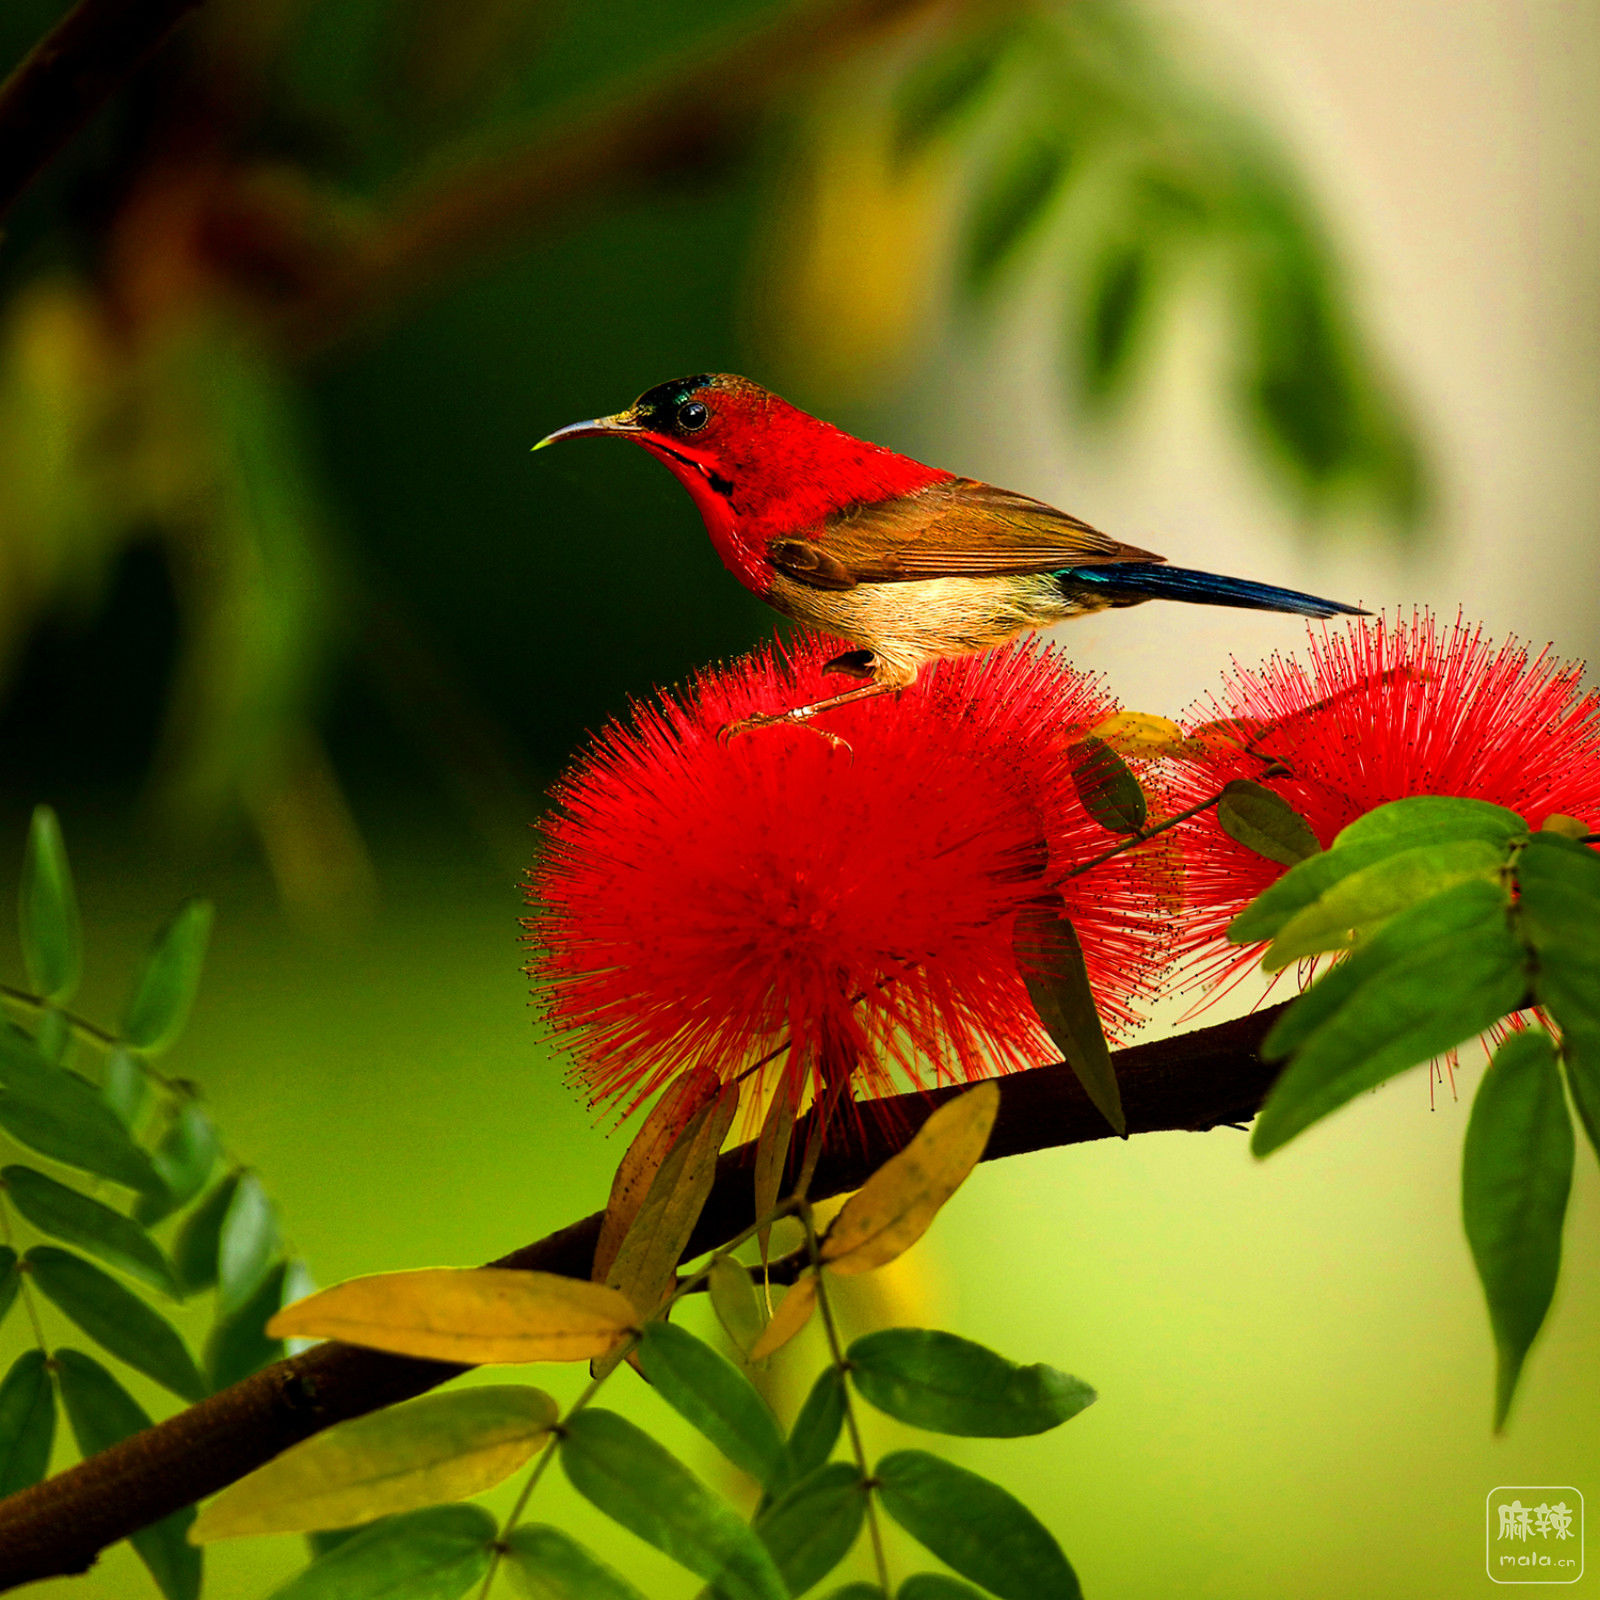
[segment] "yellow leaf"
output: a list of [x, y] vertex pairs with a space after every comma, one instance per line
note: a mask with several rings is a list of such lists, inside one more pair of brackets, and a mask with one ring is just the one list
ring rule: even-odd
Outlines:
[[721, 1087], [721, 1078], [709, 1068], [695, 1067], [674, 1081], [661, 1095], [623, 1157], [616, 1171], [597, 1243], [591, 1277], [597, 1282], [605, 1282], [623, 1239], [638, 1214], [656, 1174], [677, 1137], [698, 1112], [713, 1101]]
[[346, 1281], [290, 1305], [271, 1319], [267, 1331], [271, 1337], [327, 1337], [410, 1356], [472, 1364], [583, 1360], [603, 1354], [640, 1320], [631, 1302], [615, 1289], [551, 1273], [498, 1268], [437, 1268], [367, 1276]]
[[753, 1363], [764, 1360], [800, 1333], [811, 1318], [817, 1300], [817, 1276], [815, 1272], [806, 1272], [789, 1290], [780, 1302], [768, 1325], [749, 1350], [748, 1359]]
[[201, 1511], [188, 1536], [194, 1544], [238, 1536], [343, 1528], [384, 1516], [475, 1495], [500, 1483], [544, 1445], [559, 1414], [555, 1400], [535, 1387], [503, 1385], [465, 1389], [424, 1397], [346, 1422], [291, 1447], [264, 1466], [233, 1484]]
[[983, 1083], [936, 1109], [904, 1149], [879, 1168], [846, 1203], [821, 1243], [821, 1258], [834, 1272], [845, 1275], [868, 1271], [896, 1258], [926, 1231], [937, 1212], [963, 1182], [982, 1155], [999, 1108], [999, 1089], [993, 1081]]
[[[787, 1071], [780, 1071], [758, 1138], [754, 1173], [755, 1215], [758, 1220], [772, 1215], [778, 1201], [784, 1169], [788, 1158], [797, 1111], [797, 1091]], [[771, 1229], [768, 1225], [758, 1231], [758, 1242], [763, 1266], [767, 1263]]]
[[1545, 817], [1541, 825], [1541, 831], [1549, 831], [1566, 838], [1581, 839], [1595, 831], [1588, 823], [1566, 814], [1553, 813]]
[[1176, 756], [1198, 753], [1197, 747], [1176, 722], [1154, 714], [1125, 711], [1114, 714], [1088, 730], [1090, 736], [1102, 739], [1121, 755], [1140, 757]]
[[647, 1317], [655, 1312], [674, 1284], [677, 1268], [714, 1181], [718, 1154], [737, 1111], [739, 1094], [737, 1086], [729, 1084], [712, 1104], [703, 1108], [680, 1133], [660, 1165], [636, 1217], [622, 1243], [606, 1280]]

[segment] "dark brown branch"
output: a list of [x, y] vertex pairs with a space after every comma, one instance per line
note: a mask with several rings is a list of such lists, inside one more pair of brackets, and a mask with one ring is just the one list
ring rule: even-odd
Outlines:
[[565, 106], [490, 152], [470, 154], [413, 185], [389, 206], [386, 219], [352, 249], [308, 303], [292, 313], [284, 333], [291, 348], [307, 354], [386, 314], [419, 290], [468, 265], [476, 269], [517, 245], [534, 231], [625, 193], [714, 172], [747, 145], [753, 129], [787, 90], [878, 37], [934, 9], [952, 10], [962, 0], [822, 0], [781, 16], [772, 25], [696, 56], [627, 90], [584, 105]]
[[165, 41], [176, 26], [202, 0], [82, 0], [42, 39], [0, 87], [0, 217], [72, 137]]
[[[210, 1495], [304, 1438], [337, 1423], [424, 1392], [466, 1369], [329, 1342], [280, 1363], [33, 1488], [0, 1502], [0, 1588], [87, 1570], [103, 1548], [179, 1508]], [[1260, 1061], [1259, 1044], [1282, 1006], [1185, 1035], [1116, 1052], [1116, 1066], [1130, 1133], [1210, 1129], [1254, 1117], [1278, 1070]], [[984, 1160], [1109, 1137], [1110, 1130], [1067, 1068], [1057, 1064], [1001, 1079], [1001, 1107]], [[952, 1088], [880, 1102], [821, 1157], [810, 1193], [817, 1200], [852, 1190], [907, 1141], [935, 1106], [961, 1090]], [[727, 1152], [689, 1249], [689, 1258], [726, 1242], [753, 1223], [753, 1143]], [[492, 1264], [587, 1277], [601, 1220], [597, 1212]], [[796, 1128], [795, 1146], [803, 1149], [808, 1118]]]

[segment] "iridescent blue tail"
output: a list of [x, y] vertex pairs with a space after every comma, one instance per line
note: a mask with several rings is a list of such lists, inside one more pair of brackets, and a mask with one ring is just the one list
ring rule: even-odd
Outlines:
[[1068, 598], [1081, 600], [1092, 606], [1127, 606], [1153, 599], [1170, 599], [1196, 603], [1294, 614], [1325, 619], [1338, 614], [1367, 615], [1361, 608], [1266, 584], [1158, 563], [1116, 562], [1103, 565], [1068, 568], [1055, 575], [1057, 584]]

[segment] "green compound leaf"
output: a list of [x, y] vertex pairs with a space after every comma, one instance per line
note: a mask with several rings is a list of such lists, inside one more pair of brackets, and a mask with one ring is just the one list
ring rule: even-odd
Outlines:
[[[82, 1455], [91, 1456], [152, 1425], [150, 1417], [105, 1368], [86, 1354], [68, 1348], [55, 1350], [53, 1356], [63, 1404]], [[202, 1581], [202, 1552], [187, 1541], [187, 1531], [197, 1514], [191, 1506], [131, 1535], [129, 1541], [144, 1562], [166, 1600], [198, 1600]]]
[[189, 1401], [198, 1401], [209, 1392], [180, 1335], [165, 1318], [103, 1271], [75, 1254], [49, 1246], [36, 1246], [23, 1258], [35, 1284], [59, 1309], [107, 1351]]
[[828, 1365], [819, 1375], [802, 1406], [789, 1436], [788, 1446], [795, 1478], [806, 1478], [827, 1462], [836, 1446], [844, 1423], [845, 1411], [844, 1375], [836, 1366]]
[[531, 1600], [645, 1600], [643, 1593], [559, 1529], [543, 1524], [525, 1524], [515, 1529], [506, 1540], [505, 1564], [519, 1590]]
[[74, 884], [57, 816], [49, 806], [39, 805], [33, 813], [24, 856], [19, 895], [19, 917], [22, 954], [33, 992], [52, 1002], [63, 1003], [77, 987], [82, 969], [82, 926]]
[[663, 1321], [653, 1321], [645, 1325], [637, 1350], [643, 1374], [662, 1397], [735, 1465], [752, 1477], [770, 1493], [776, 1493], [791, 1476], [790, 1453], [773, 1413], [752, 1384], [721, 1354], [685, 1330]]
[[248, 1171], [240, 1175], [219, 1230], [217, 1265], [218, 1315], [230, 1315], [252, 1298], [282, 1249], [275, 1211], [258, 1179]]
[[179, 1287], [173, 1271], [159, 1245], [137, 1223], [109, 1207], [27, 1166], [11, 1165], [0, 1170], [0, 1179], [19, 1213], [38, 1230], [80, 1248], [174, 1299], [179, 1297]]
[[1232, 942], [1244, 944], [1274, 939], [1293, 918], [1308, 909], [1346, 877], [1407, 850], [1476, 840], [1498, 848], [1504, 858], [1512, 842], [1527, 835], [1527, 824], [1512, 811], [1471, 799], [1423, 796], [1386, 804], [1362, 816], [1339, 833], [1327, 852], [1314, 855], [1296, 865], [1236, 917], [1227, 934]]
[[192, 1295], [212, 1286], [217, 1280], [221, 1227], [232, 1203], [241, 1175], [236, 1172], [227, 1175], [185, 1219], [174, 1240], [172, 1258], [175, 1272], [185, 1294]]
[[43, 1351], [31, 1348], [19, 1356], [0, 1383], [0, 1499], [43, 1480], [47, 1472], [56, 1428], [55, 1393]]
[[560, 1447], [562, 1466], [575, 1489], [608, 1516], [734, 1600], [786, 1600], [788, 1592], [765, 1546], [733, 1510], [650, 1436], [615, 1412], [589, 1407], [567, 1418]]
[[1266, 1058], [1292, 1057], [1256, 1121], [1251, 1149], [1263, 1157], [1359, 1093], [1474, 1036], [1525, 1003], [1528, 981], [1524, 949], [1510, 928], [1508, 894], [1502, 885], [1474, 879], [1448, 890], [1390, 920], [1363, 947], [1322, 977], [1285, 1012], [1262, 1045]]
[[1275, 972], [1308, 955], [1347, 948], [1368, 936], [1388, 919], [1458, 883], [1477, 878], [1492, 882], [1506, 865], [1506, 847], [1476, 838], [1405, 849], [1347, 875], [1283, 925], [1260, 963], [1266, 972]]
[[163, 1193], [141, 1197], [135, 1208], [135, 1216], [148, 1227], [180, 1209], [204, 1188], [216, 1163], [221, 1144], [209, 1116], [193, 1098], [186, 1098], [179, 1106], [151, 1158], [165, 1186]]
[[447, 1501], [466, 1499], [495, 1486], [531, 1458], [546, 1442], [559, 1413], [553, 1398], [532, 1386], [499, 1384], [426, 1396], [342, 1423], [295, 1445], [223, 1491], [202, 1512], [190, 1536], [195, 1543], [249, 1535], [344, 1528]]
[[970, 294], [982, 294], [993, 286], [1001, 269], [1042, 220], [1068, 171], [1070, 154], [1057, 129], [1027, 128], [1016, 135], [980, 181], [966, 228], [963, 278]]
[[144, 1068], [131, 1052], [118, 1045], [108, 1056], [101, 1088], [104, 1099], [125, 1126], [133, 1128], [148, 1095], [148, 1078]]
[[1321, 852], [1321, 847], [1309, 823], [1279, 794], [1260, 784], [1240, 779], [1225, 784], [1216, 810], [1221, 830], [1236, 842], [1268, 860], [1291, 867]]
[[287, 1264], [280, 1261], [261, 1281], [254, 1294], [240, 1308], [225, 1316], [219, 1316], [208, 1337], [204, 1354], [205, 1372], [212, 1391], [220, 1391], [283, 1357], [286, 1353], [284, 1341], [267, 1335], [266, 1324], [291, 1298], [286, 1289]]
[[907, 1578], [897, 1592], [897, 1600], [984, 1600], [982, 1592], [961, 1581], [943, 1574], [923, 1573]]
[[1078, 1579], [1055, 1539], [1030, 1511], [1005, 1490], [978, 1475], [921, 1450], [905, 1450], [883, 1457], [875, 1471], [883, 1507], [896, 1522], [942, 1561], [1001, 1600], [1082, 1600]]
[[74, 1072], [50, 1064], [14, 1029], [0, 1022], [0, 1125], [22, 1144], [50, 1158], [146, 1193], [160, 1193], [162, 1182], [146, 1153], [135, 1143], [98, 1088]]
[[1551, 1039], [1536, 1029], [1512, 1034], [1495, 1054], [1474, 1102], [1464, 1147], [1462, 1197], [1465, 1229], [1487, 1300], [1498, 1355], [1495, 1412], [1495, 1431], [1503, 1428], [1527, 1352], [1546, 1315], [1559, 1275], [1562, 1227], [1572, 1178], [1574, 1140]]
[[793, 1486], [758, 1516], [754, 1529], [770, 1553], [791, 1595], [798, 1596], [810, 1589], [847, 1557], [860, 1533], [867, 1509], [867, 1490], [854, 1463], [840, 1462], [825, 1466]]
[[1108, 831], [1126, 835], [1137, 833], [1144, 826], [1148, 812], [1146, 799], [1137, 779], [1120, 754], [1105, 740], [1089, 734], [1072, 745], [1069, 752], [1071, 777], [1080, 801], [1093, 820]]
[[0, 1246], [0, 1323], [4, 1319], [18, 1295], [20, 1288], [20, 1277], [17, 1252], [9, 1246]]
[[1600, 1154], [1600, 857], [1592, 850], [1545, 832], [1531, 838], [1516, 862], [1521, 896], [1518, 909], [1523, 934], [1536, 950], [1534, 994], [1562, 1030], [1562, 1053], [1575, 1106], [1593, 1147]]
[[137, 978], [122, 1029], [123, 1039], [128, 1046], [148, 1055], [163, 1051], [175, 1041], [186, 1023], [196, 995], [213, 920], [213, 909], [208, 901], [193, 899], [185, 902], [156, 939]]
[[846, 1352], [851, 1381], [865, 1400], [899, 1421], [944, 1434], [989, 1437], [1012, 1437], [1045, 1432], [1079, 1413], [1096, 1399], [1095, 1391], [1081, 1381], [1044, 1364], [1020, 1366], [981, 1345], [944, 1331], [893, 1327], [857, 1339]]
[[1026, 906], [1017, 916], [1012, 935], [1018, 966], [1040, 1022], [1094, 1104], [1120, 1136], [1126, 1137], [1126, 1120], [1113, 1064], [1090, 984], [1081, 944], [1059, 898], [1050, 906]]
[[272, 1594], [269, 1600], [457, 1600], [482, 1582], [490, 1563], [498, 1527], [493, 1516], [478, 1506], [444, 1505], [387, 1518], [348, 1537]]

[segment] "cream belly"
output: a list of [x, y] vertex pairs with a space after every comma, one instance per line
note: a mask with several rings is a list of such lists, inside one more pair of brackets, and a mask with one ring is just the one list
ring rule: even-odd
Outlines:
[[978, 652], [1003, 644], [1024, 631], [1049, 625], [1082, 613], [1085, 607], [1063, 596], [1051, 575], [953, 577], [901, 582], [865, 583], [844, 591], [813, 588], [779, 574], [765, 598], [774, 608], [806, 625], [850, 640], [874, 651], [884, 666], [909, 680], [923, 661]]

